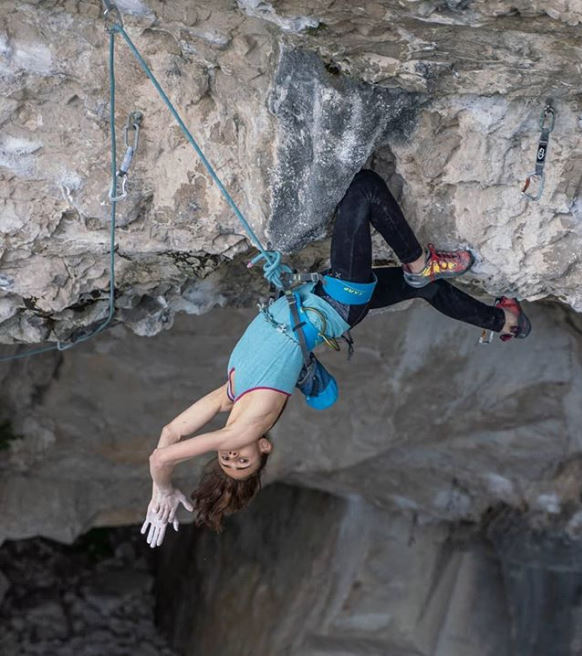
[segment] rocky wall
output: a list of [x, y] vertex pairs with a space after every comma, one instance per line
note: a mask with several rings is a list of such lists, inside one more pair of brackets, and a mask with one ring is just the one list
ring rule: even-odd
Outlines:
[[[234, 535], [245, 545], [241, 566], [254, 586], [245, 597], [256, 612], [243, 639], [268, 651], [283, 645], [315, 655], [353, 653], [503, 654], [508, 642], [495, 582], [488, 603], [473, 607], [476, 586], [493, 576], [488, 554], [450, 549], [444, 522], [479, 521], [501, 502], [514, 516], [515, 540], [509, 544], [493, 533], [502, 561], [519, 656], [550, 649], [579, 650], [576, 548], [580, 532], [580, 295], [582, 100], [579, 90], [582, 10], [576, 0], [380, 0], [363, 3], [322, 0], [164, 2], [160, 0], [119, 0], [124, 25], [264, 243], [288, 252], [298, 268], [322, 268], [328, 259], [325, 235], [335, 207], [358, 168], [369, 165], [386, 178], [423, 242], [472, 247], [477, 262], [462, 284], [474, 293], [514, 295], [543, 302], [526, 305], [535, 329], [527, 342], [476, 347], [478, 330], [454, 323], [422, 305], [369, 318], [356, 330], [357, 354], [349, 364], [339, 356], [322, 355], [341, 383], [341, 400], [331, 411], [320, 415], [295, 398], [274, 432], [275, 446], [266, 483], [286, 481], [321, 492], [269, 488], [257, 502], [257, 524], [269, 540], [256, 539], [252, 527], [235, 520], [223, 542], [201, 537], [191, 571], [203, 571], [199, 558], [216, 557], [228, 574]], [[228, 353], [248, 321], [262, 282], [259, 272], [246, 270], [250, 243], [121, 40], [116, 39], [117, 129], [121, 156], [125, 118], [136, 108], [145, 114], [138, 149], [117, 214], [115, 312], [111, 330], [73, 349], [0, 365], [0, 540], [40, 535], [70, 542], [89, 528], [140, 522], [150, 494], [146, 461], [163, 423], [224, 378]], [[0, 339], [8, 356], [18, 344], [68, 342], [107, 316], [109, 288], [109, 153], [107, 43], [99, 2], [0, 0]], [[541, 111], [550, 98], [556, 113], [540, 202], [526, 201], [519, 190], [534, 163]], [[209, 624], [233, 639], [215, 604], [230, 603], [236, 615], [237, 578], [213, 580], [208, 573], [198, 582]], [[201, 615], [186, 606], [172, 632], [181, 646], [193, 645], [189, 620], [207, 641]], [[201, 470], [199, 463], [179, 468], [178, 484], [188, 492]], [[270, 600], [278, 601], [277, 631], [266, 632], [260, 627]], [[475, 642], [475, 618], [504, 629]], [[272, 563], [287, 560], [303, 575], [292, 581]], [[394, 254], [375, 236], [376, 260], [391, 263]], [[561, 594], [564, 613], [555, 614], [547, 604], [551, 589]], [[168, 555], [197, 540], [193, 531], [171, 543]], [[562, 637], [527, 629], [547, 621]], [[409, 545], [413, 526], [423, 527], [416, 547]], [[311, 551], [295, 560], [301, 535]], [[564, 558], [574, 563], [564, 574], [553, 566]], [[513, 549], [534, 550], [517, 563]], [[524, 597], [532, 598], [531, 610], [521, 612]], [[274, 588], [260, 586], [266, 570]], [[215, 596], [219, 582], [228, 593]]]
[[[580, 536], [578, 530], [573, 530], [582, 517], [568, 517], [567, 513], [554, 513], [550, 521], [535, 511], [525, 516], [513, 511], [504, 511], [489, 526], [488, 532], [500, 557], [509, 607], [513, 620], [514, 656], [534, 656], [547, 653], [566, 656], [581, 653], [582, 639], [580, 628], [582, 569]], [[579, 470], [580, 462], [574, 467], [570, 467], [570, 475]]]
[[[528, 299], [557, 298], [579, 310], [581, 104], [579, 91], [580, 9], [574, 0], [539, 2], [467, 0], [379, 1], [358, 4], [325, 0], [267, 2], [206, 0], [197, 3], [126, 0], [118, 4], [127, 30], [260, 237], [277, 248], [295, 252], [324, 231], [352, 176], [371, 155], [389, 160], [399, 178], [403, 207], [422, 237], [445, 245], [468, 244], [478, 257], [471, 281], [483, 291], [517, 294]], [[68, 340], [106, 316], [108, 287], [109, 159], [107, 40], [98, 2], [0, 2], [0, 201], [0, 340], [5, 343]], [[249, 248], [243, 232], [121, 40], [116, 52], [118, 137], [131, 110], [144, 112], [139, 148], [128, 180], [129, 197], [118, 205], [116, 320], [140, 335], [150, 335], [171, 327], [175, 312], [201, 313], [229, 301], [214, 273]], [[539, 131], [539, 114], [551, 96], [558, 116], [549, 146], [544, 195], [537, 204], [520, 196], [520, 186], [533, 167]], [[238, 284], [230, 275], [223, 286], [230, 290]], [[391, 257], [386, 249], [377, 251], [380, 260]]]
[[70, 547], [40, 538], [5, 543], [0, 549], [0, 650], [3, 656], [103, 656], [127, 656], [139, 653], [145, 656], [177, 656], [154, 625], [154, 583], [152, 554], [139, 535], [136, 526], [110, 530], [96, 530], [82, 536]]
[[326, 494], [276, 485], [265, 491], [246, 515], [235, 518], [221, 537], [188, 528], [179, 538], [172, 536], [158, 563], [159, 619], [173, 645], [186, 656], [212, 655], [233, 656], [284, 654], [290, 656], [505, 656], [514, 653], [510, 641], [510, 624], [499, 564], [490, 545], [443, 524], [415, 524], [412, 518], [377, 510], [354, 497], [340, 499]]

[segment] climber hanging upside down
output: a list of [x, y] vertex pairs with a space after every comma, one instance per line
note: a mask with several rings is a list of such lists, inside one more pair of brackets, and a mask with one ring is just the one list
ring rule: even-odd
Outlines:
[[[141, 532], [147, 534], [147, 541], [152, 547], [161, 545], [168, 523], [177, 528], [176, 511], [181, 503], [187, 510], [196, 512], [196, 523], [220, 531], [223, 517], [246, 507], [260, 488], [261, 473], [273, 448], [267, 433], [278, 420], [304, 369], [304, 358], [297, 334], [289, 329], [289, 308], [286, 298], [282, 297], [273, 303], [251, 322], [231, 354], [226, 383], [199, 400], [164, 427], [157, 447], [149, 458], [154, 491]], [[526, 338], [532, 328], [517, 299], [502, 297], [492, 307], [480, 302], [448, 283], [445, 279], [460, 276], [472, 266], [473, 256], [467, 249], [444, 253], [430, 245], [426, 251], [420, 245], [385, 183], [375, 172], [364, 170], [356, 175], [337, 209], [331, 245], [331, 279], [352, 283], [356, 294], [368, 294], [369, 301], [356, 303], [334, 292], [335, 285], [320, 282], [302, 285], [297, 291], [315, 334], [331, 339], [338, 337], [363, 320], [370, 309], [380, 308], [414, 298], [422, 298], [446, 316], [499, 333], [502, 341]], [[206, 466], [199, 487], [191, 494], [192, 504], [171, 482], [172, 471], [178, 463], [207, 453], [216, 452], [217, 456]], [[400, 260], [402, 267], [372, 268], [371, 225], [380, 233]], [[202, 428], [220, 412], [230, 412], [224, 428], [182, 440]]]

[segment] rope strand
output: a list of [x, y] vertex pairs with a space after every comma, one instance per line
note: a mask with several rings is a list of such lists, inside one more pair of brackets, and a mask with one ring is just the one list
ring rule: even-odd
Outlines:
[[268, 282], [280, 289], [285, 287], [280, 273], [291, 271], [289, 267], [280, 264], [281, 254], [277, 251], [271, 251], [264, 249], [259, 239], [218, 176], [191, 133], [129, 36], [121, 24], [117, 23], [110, 30], [120, 33], [142, 69], [154, 86], [159, 95], [171, 113], [187, 140], [192, 146], [212, 179], [245, 230], [250, 240], [261, 253], [252, 260], [252, 264], [264, 259], [263, 270], [264, 275]]

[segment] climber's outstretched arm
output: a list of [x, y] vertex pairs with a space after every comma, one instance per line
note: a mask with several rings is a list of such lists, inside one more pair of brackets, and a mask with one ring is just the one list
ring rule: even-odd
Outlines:
[[171, 475], [174, 468], [178, 463], [188, 460], [212, 451], [235, 450], [252, 443], [262, 437], [272, 424], [272, 418], [268, 417], [263, 421], [258, 420], [248, 421], [240, 420], [232, 423], [219, 430], [207, 433], [154, 450], [150, 457], [150, 472], [155, 485], [163, 491], [172, 489]]
[[[286, 397], [279, 393], [271, 390], [258, 390], [253, 393], [253, 397], [249, 394], [235, 406], [235, 412], [231, 412], [228, 423], [224, 428], [179, 441], [179, 435], [192, 430], [203, 413], [194, 412], [196, 419], [188, 418], [188, 414], [195, 408], [196, 404], [187, 410], [174, 420], [177, 439], [173, 442], [155, 449], [149, 459], [151, 476], [154, 483], [151, 500], [142, 529], [143, 534], [147, 533], [147, 543], [154, 548], [162, 543], [168, 522], [177, 530], [176, 511], [181, 503], [190, 512], [194, 508], [180, 490], [173, 487], [171, 478], [174, 467], [179, 463], [213, 451], [237, 450], [259, 440], [277, 420], [286, 402]], [[220, 402], [221, 396], [216, 389], [215, 403], [208, 399], [207, 416], [216, 414], [219, 409], [228, 409], [227, 403]]]
[[176, 511], [181, 503], [190, 513], [194, 508], [181, 491], [172, 485], [172, 473], [176, 464], [214, 450], [226, 448], [237, 448], [236, 445], [245, 445], [260, 437], [258, 426], [254, 429], [244, 422], [234, 422], [223, 429], [204, 434], [154, 450], [150, 457], [150, 471], [153, 482], [152, 499], [148, 507], [145, 520], [141, 530], [142, 534], [147, 533], [147, 542], [151, 547], [160, 546], [163, 540], [168, 522], [173, 525], [175, 530], [179, 529]]
[[228, 411], [232, 408], [232, 402], [228, 397], [226, 390], [228, 385], [226, 384], [206, 395], [194, 403], [165, 426], [162, 430], [160, 438], [158, 442], [158, 448], [162, 448], [180, 441], [183, 437], [191, 435], [204, 426], [218, 414], [218, 413]]

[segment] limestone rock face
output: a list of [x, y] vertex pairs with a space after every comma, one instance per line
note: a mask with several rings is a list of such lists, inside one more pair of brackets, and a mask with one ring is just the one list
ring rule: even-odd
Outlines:
[[[466, 636], [459, 622], [475, 581], [487, 576], [471, 558], [448, 570], [447, 581], [467, 576], [450, 618], [437, 617], [438, 597], [415, 596], [398, 619], [399, 637], [358, 592], [357, 579], [376, 575], [374, 552], [394, 538], [402, 548], [403, 523], [395, 533], [376, 525], [397, 513], [401, 522], [426, 525], [426, 565], [443, 542], [443, 522], [478, 522], [500, 504], [516, 516], [525, 543], [534, 527], [552, 534], [542, 545], [550, 553], [563, 536], [578, 541], [582, 527], [580, 474], [581, 276], [582, 97], [579, 93], [582, 9], [576, 0], [378, 0], [362, 3], [333, 0], [199, 0], [119, 0], [124, 26], [262, 242], [285, 252], [297, 268], [324, 268], [329, 248], [326, 236], [335, 206], [362, 165], [384, 175], [421, 240], [447, 247], [466, 245], [474, 250], [477, 263], [461, 284], [480, 295], [504, 294], [525, 297], [535, 328], [527, 342], [476, 347], [478, 332], [419, 306], [369, 317], [357, 330], [358, 350], [353, 362], [322, 354], [341, 384], [341, 400], [331, 411], [319, 415], [294, 397], [274, 433], [275, 447], [266, 482], [287, 482], [333, 494], [330, 521], [314, 533], [322, 550], [335, 548], [355, 501], [365, 510], [370, 549], [349, 575], [349, 607], [335, 606], [327, 617], [321, 600], [316, 615], [328, 625], [301, 635], [312, 654], [343, 654], [333, 632], [339, 626], [352, 653], [464, 653], [452, 636]], [[41, 535], [68, 542], [90, 527], [140, 523], [151, 492], [146, 460], [164, 423], [225, 378], [228, 354], [253, 314], [255, 299], [266, 288], [258, 271], [245, 268], [252, 249], [247, 236], [120, 36], [115, 38], [117, 166], [125, 152], [123, 129], [130, 111], [143, 112], [139, 143], [127, 180], [127, 197], [118, 203], [115, 237], [115, 287], [110, 290], [110, 159], [108, 37], [98, 2], [0, 0], [0, 353], [15, 354], [15, 346], [47, 341], [63, 349], [88, 333], [108, 316], [110, 291], [115, 294], [111, 329], [82, 345], [0, 365], [0, 540]], [[540, 114], [550, 99], [557, 118], [549, 142], [542, 199], [529, 201], [519, 191], [534, 166], [540, 132]], [[521, 569], [507, 560], [503, 571], [519, 607]], [[197, 480], [201, 464], [179, 468], [176, 483], [188, 492]], [[261, 589], [258, 570], [248, 567], [261, 611], [271, 592]], [[375, 236], [377, 260], [394, 261], [394, 254]], [[273, 639], [291, 636], [299, 613]], [[381, 585], [369, 591], [378, 606], [385, 602]], [[297, 591], [297, 604], [312, 601], [310, 589]], [[358, 627], [377, 633], [377, 640], [363, 640]], [[490, 652], [503, 655], [505, 632]], [[527, 580], [536, 585], [545, 574], [529, 572]], [[340, 536], [326, 544], [324, 527]], [[307, 518], [302, 530], [309, 532], [315, 520]], [[419, 575], [419, 589], [432, 580]]]
[[[543, 2], [467, 0], [381, 1], [359, 4], [326, 0], [265, 2], [208, 0], [197, 3], [125, 0], [118, 3], [126, 29], [257, 233], [276, 248], [293, 252], [322, 235], [353, 174], [367, 161], [387, 174], [420, 236], [448, 245], [469, 243], [479, 257], [471, 281], [487, 292], [511, 292], [532, 300], [552, 296], [581, 309], [579, 290], [581, 143], [579, 65], [581, 9], [578, 2], [562, 0]], [[0, 267], [0, 340], [5, 343], [73, 340], [107, 315], [110, 163], [107, 41], [98, 3], [23, 2], [17, 8], [6, 0], [0, 3], [0, 123], [1, 252]], [[171, 327], [175, 312], [199, 313], [229, 301], [219, 282], [230, 274], [229, 263], [250, 246], [243, 231], [120, 36], [116, 53], [118, 164], [124, 152], [123, 127], [131, 110], [144, 112], [139, 146], [127, 182], [128, 197], [118, 204], [115, 320], [144, 336]], [[558, 113], [548, 152], [544, 193], [539, 203], [528, 201], [518, 192], [535, 159], [540, 113], [550, 96]]]
[[334, 209], [354, 175], [366, 162], [380, 144], [400, 141], [412, 131], [421, 99], [419, 94], [358, 82], [346, 77], [329, 75], [318, 56], [301, 51], [284, 49], [281, 54], [270, 99], [270, 108], [277, 120], [280, 133], [277, 153], [278, 167], [273, 177], [272, 206], [269, 235], [273, 243], [283, 250], [290, 250], [306, 245], [307, 241], [323, 234]]
[[[244, 521], [234, 520], [230, 530], [219, 537], [189, 527], [179, 539], [171, 539], [160, 560], [160, 618], [174, 645], [186, 656], [220, 652], [223, 656], [285, 654], [301, 656], [378, 656], [386, 654], [429, 656], [507, 656], [521, 652], [510, 649], [509, 620], [499, 565], [491, 548], [477, 540], [461, 542], [445, 525], [418, 526], [401, 516], [377, 510], [354, 498], [339, 499], [320, 493], [277, 485], [268, 489]], [[256, 534], [264, 536], [264, 544], [257, 544]]]

